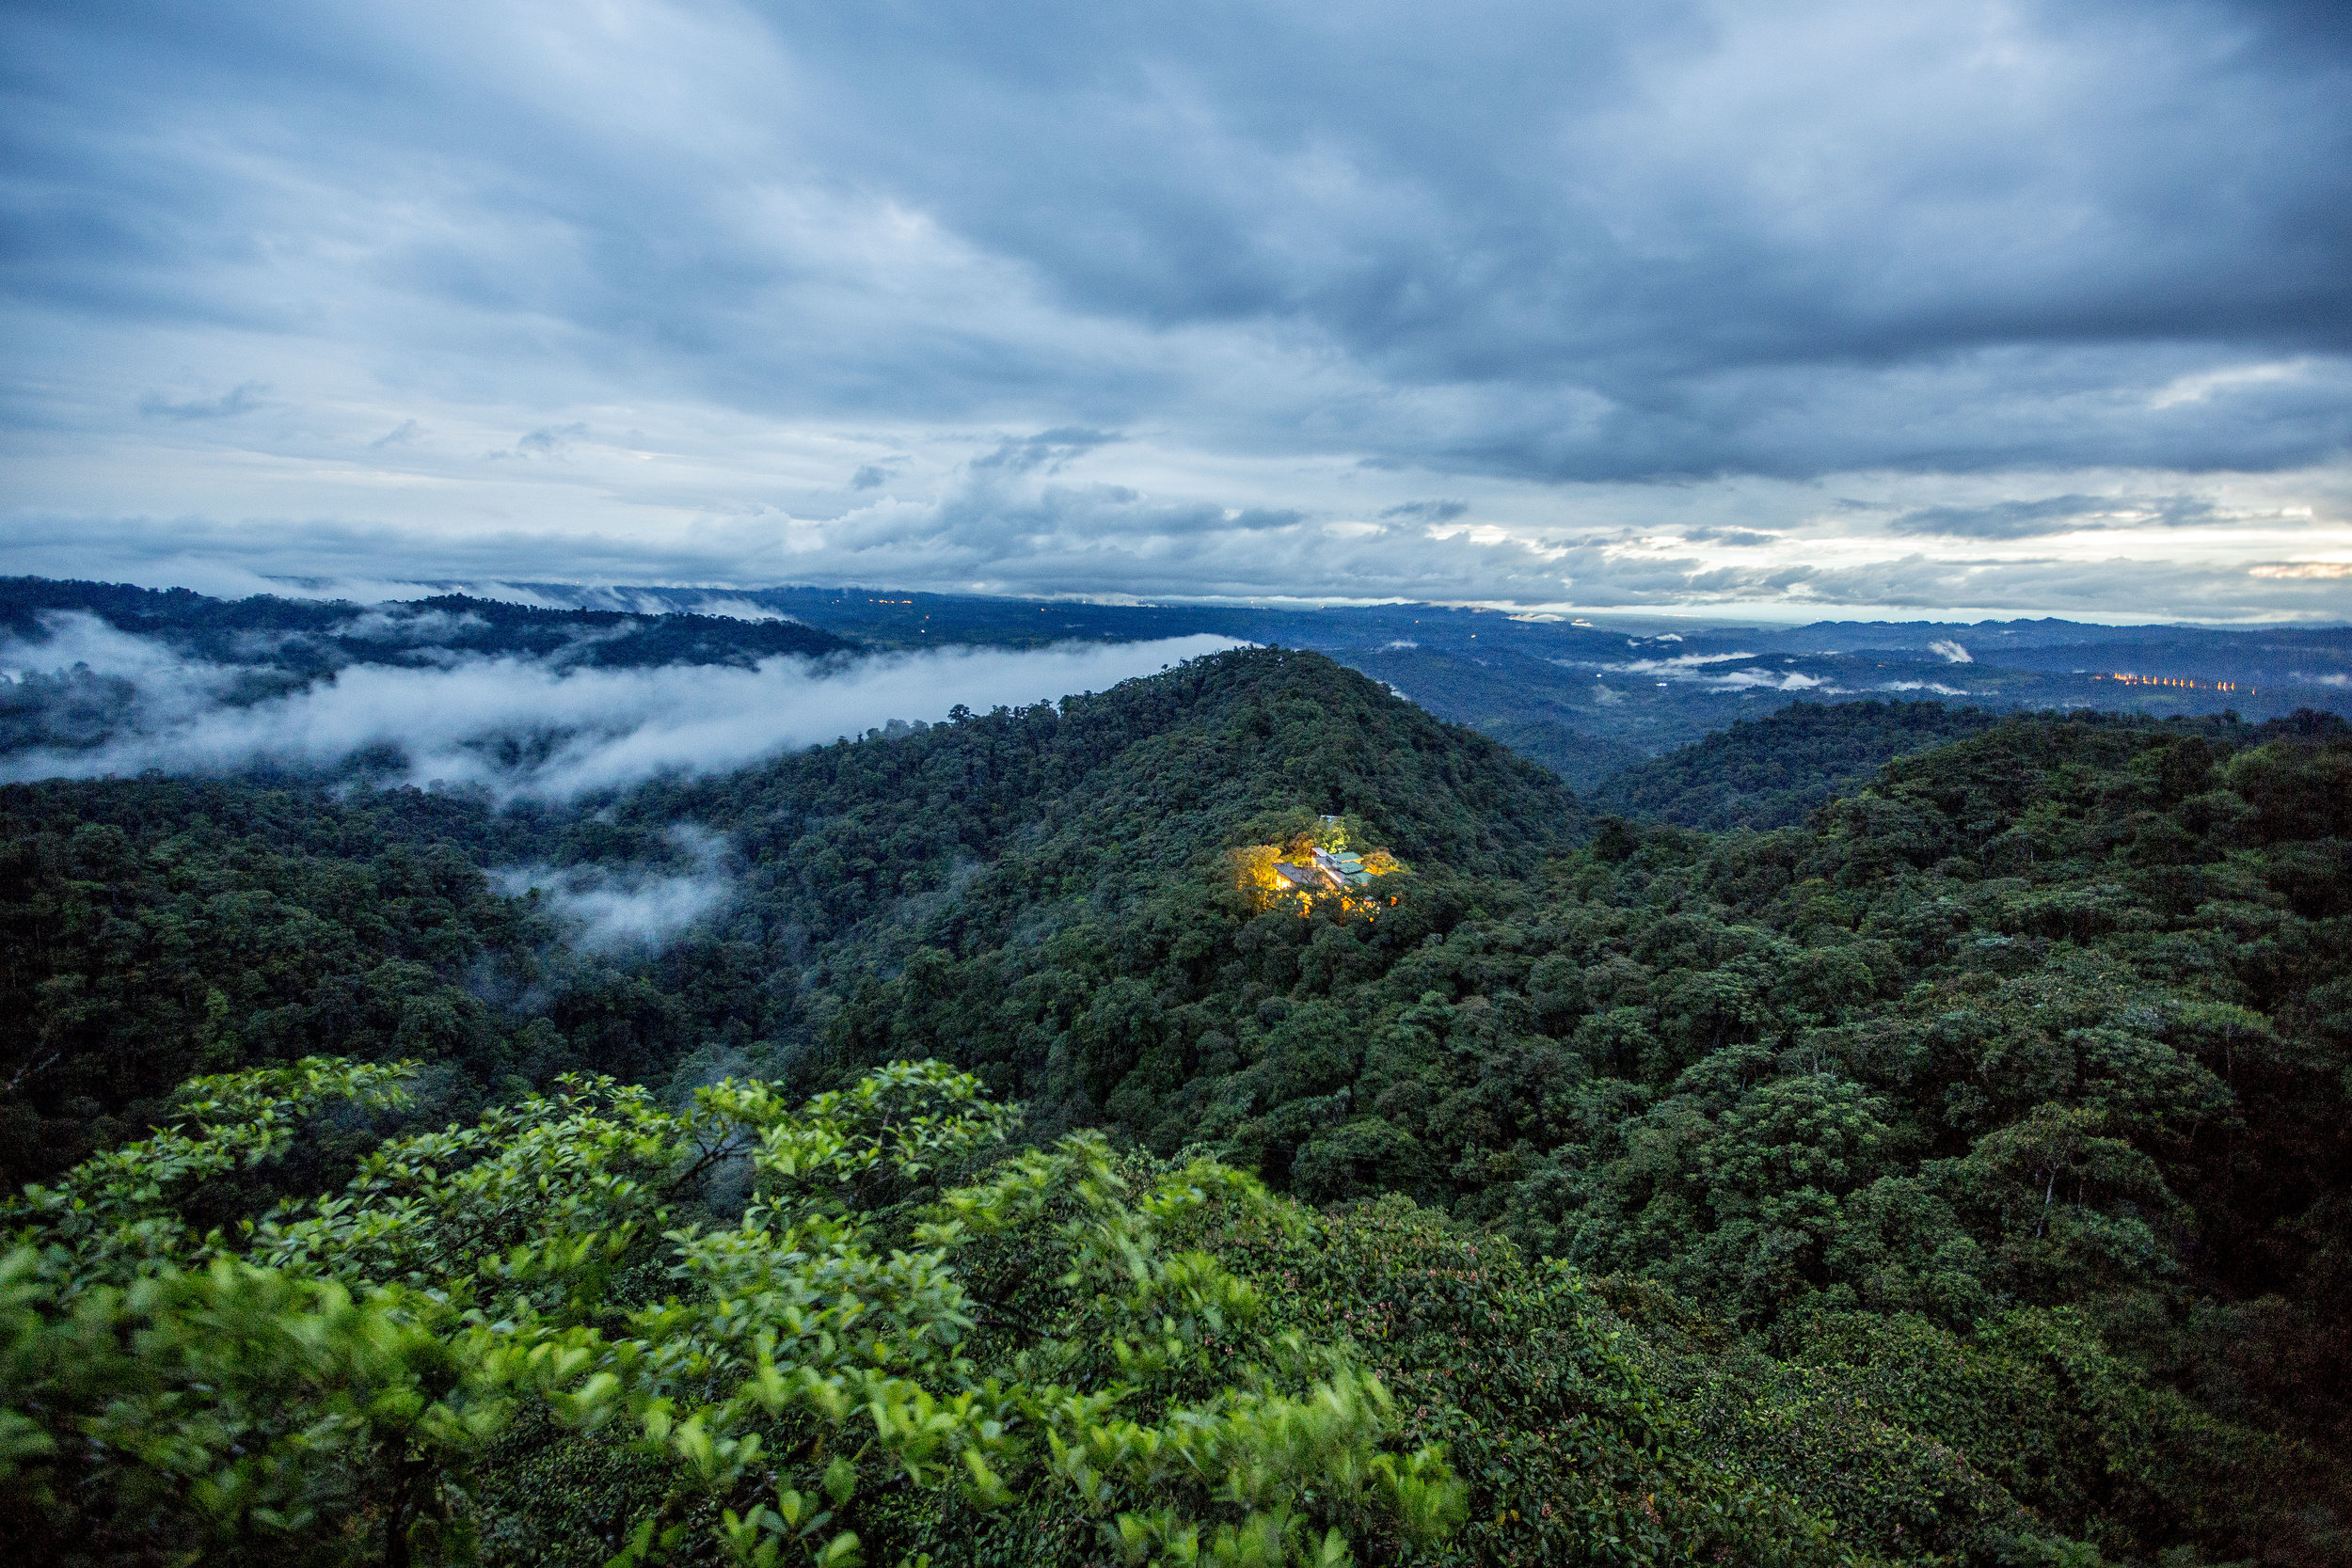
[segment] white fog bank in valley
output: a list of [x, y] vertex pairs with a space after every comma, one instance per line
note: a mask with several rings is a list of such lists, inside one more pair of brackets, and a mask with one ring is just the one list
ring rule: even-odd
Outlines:
[[595, 952], [642, 946], [659, 949], [733, 900], [739, 886], [726, 868], [726, 842], [722, 836], [689, 823], [675, 827], [672, 837], [693, 858], [693, 869], [684, 873], [660, 873], [592, 864], [561, 867], [540, 863], [496, 868], [489, 874], [494, 887], [512, 897], [536, 891], [545, 906], [573, 927], [580, 945]]
[[56, 642], [0, 646], [0, 671], [48, 673], [74, 661], [134, 683], [138, 698], [115, 732], [89, 749], [45, 748], [0, 758], [0, 780], [169, 773], [218, 774], [256, 764], [329, 768], [361, 752], [393, 746], [405, 758], [407, 782], [485, 786], [499, 796], [560, 800], [666, 775], [719, 773], [900, 720], [940, 721], [960, 705], [979, 711], [1096, 690], [1238, 643], [1208, 634], [1135, 643], [1076, 643], [1032, 651], [965, 647], [826, 661], [777, 657], [750, 669], [680, 665], [651, 669], [559, 669], [520, 657], [468, 659], [432, 670], [358, 664], [301, 690], [241, 705], [224, 700], [234, 668], [182, 661], [154, 643], [119, 634], [76, 639], [68, 658]]

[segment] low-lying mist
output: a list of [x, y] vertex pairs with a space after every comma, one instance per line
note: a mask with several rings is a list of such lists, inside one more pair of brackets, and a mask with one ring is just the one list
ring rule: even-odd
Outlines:
[[544, 906], [571, 927], [576, 944], [589, 951], [609, 952], [634, 947], [660, 948], [734, 900], [739, 885], [728, 868], [725, 839], [695, 825], [682, 823], [672, 829], [672, 837], [692, 860], [692, 869], [681, 873], [593, 864], [564, 866], [538, 863], [492, 868], [492, 885], [512, 897], [537, 892]]
[[96, 682], [107, 698], [66, 744], [54, 725], [0, 758], [0, 779], [87, 778], [161, 771], [217, 775], [259, 764], [328, 769], [362, 753], [398, 755], [391, 771], [404, 782], [485, 787], [497, 797], [562, 800], [665, 775], [725, 772], [799, 747], [861, 735], [892, 720], [941, 721], [959, 705], [979, 711], [1099, 689], [1236, 643], [1203, 634], [1146, 642], [1069, 644], [1034, 651], [959, 647], [841, 658], [771, 657], [749, 669], [713, 664], [589, 670], [519, 657], [457, 657], [437, 669], [357, 664], [292, 691], [257, 685], [244, 667], [183, 658], [163, 645], [75, 615], [48, 620], [46, 641], [0, 645], [0, 696], [19, 705], [85, 700], [79, 691]]

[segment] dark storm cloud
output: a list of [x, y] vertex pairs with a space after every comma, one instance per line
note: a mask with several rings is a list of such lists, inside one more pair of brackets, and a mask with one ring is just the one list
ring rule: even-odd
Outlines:
[[547, 454], [555, 452], [588, 434], [587, 426], [580, 421], [559, 427], [544, 427], [531, 431], [516, 440], [515, 450], [519, 452]]
[[589, 431], [586, 423], [576, 421], [562, 426], [545, 426], [532, 430], [517, 437], [510, 448], [498, 449], [483, 453], [486, 458], [500, 461], [560, 456], [587, 437]]
[[1828, 606], [1844, 604], [1933, 609], [1937, 607], [2029, 604], [2055, 614], [2098, 615], [2124, 606], [2137, 618], [2162, 620], [2259, 618], [2285, 613], [2341, 621], [2350, 567], [2275, 563], [2217, 570], [2209, 564], [2121, 557], [2095, 560], [1952, 561], [1915, 556], [1853, 568], [1798, 568], [1787, 576], [1787, 584], [1803, 598]]
[[174, 399], [161, 392], [151, 393], [139, 401], [139, 411], [148, 417], [178, 420], [199, 420], [232, 418], [251, 411], [260, 406], [266, 388], [256, 382], [246, 382], [216, 396]]
[[0, 572], [190, 587], [228, 596], [284, 591], [282, 578], [313, 578], [331, 585], [333, 595], [359, 599], [405, 598], [443, 590], [430, 584], [544, 580], [727, 583], [775, 578], [773, 536], [755, 522], [707, 529], [666, 541], [504, 529], [425, 537], [395, 525], [269, 515], [233, 524], [196, 515], [137, 515], [105, 518], [18, 513], [9, 517]]
[[[635, 358], [752, 405], [1002, 406], [1048, 376], [1055, 402], [1116, 421], [1184, 392], [1167, 367], [1089, 355], [1082, 318], [1062, 358], [962, 306], [958, 332], [823, 277], [822, 213], [759, 201], [764, 158], [798, 153], [834, 183], [887, 194], [1084, 317], [1133, 326], [1305, 330], [1377, 386], [1493, 388], [1506, 397], [1416, 441], [1368, 409], [1339, 416], [1430, 462], [1568, 478], [2074, 462], [2259, 467], [2311, 461], [2352, 440], [2340, 369], [2147, 408], [2144, 396], [2221, 361], [2352, 349], [2352, 83], [2343, 44], [2298, 7], [2042, 5], [1996, 15], [1979, 8], [1488, 6], [1474, 25], [1427, 6], [941, 4], [912, 9], [624, 6], [602, 30], [568, 9], [550, 15], [585, 54], [644, 41], [650, 78], [706, 48], [707, 103], [650, 89], [605, 112], [577, 61], [536, 57], [527, 15], [223, 4], [196, 22], [175, 6], [20, 11], [8, 279], [24, 295], [117, 314], [292, 320], [313, 304], [244, 287], [261, 238], [294, 239], [302, 260], [356, 243], [371, 281], [491, 318], [540, 317], [586, 336], [577, 353]], [[834, 309], [778, 314], [814, 286]]]
[[1688, 543], [1713, 543], [1738, 547], [1759, 547], [1776, 543], [1780, 536], [1773, 533], [1746, 529], [1702, 526], [1681, 530], [1681, 535]]
[[[624, 579], [688, 562], [748, 576], [921, 565], [919, 580], [1146, 593], [1513, 594], [1839, 592], [1807, 562], [1727, 567], [1433, 535], [1432, 524], [1515, 514], [1482, 487], [2036, 472], [2048, 500], [1907, 508], [1887, 527], [1917, 539], [2018, 539], [2123, 523], [2077, 501], [2117, 471], [2248, 473], [2342, 463], [2352, 445], [2352, 36], [2328, 4], [2086, 0], [1479, 5], [938, 0], [912, 8], [676, 0], [350, 8], [304, 0], [14, 6], [0, 20], [9, 112], [0, 129], [0, 302], [13, 344], [0, 410], [24, 437], [7, 461], [80, 462], [94, 494], [154, 448], [269, 439], [286, 462], [372, 466], [328, 512], [366, 519], [405, 483], [542, 485], [537, 512], [502, 490], [433, 569], [512, 556], [585, 499], [642, 504], [593, 462], [662, 458], [640, 406], [881, 433], [694, 489], [632, 543], [601, 519], [549, 576], [634, 555]], [[1281, 462], [1395, 483], [1321, 499], [1232, 477]], [[55, 478], [37, 524], [182, 510], [177, 500], [74, 501]], [[751, 543], [786, 512], [856, 507], [781, 558]], [[1725, 524], [1675, 527], [1690, 543], [1794, 549], [1793, 536]], [[341, 447], [317, 410], [333, 377], [367, 422]], [[217, 512], [264, 522], [298, 506], [258, 482]], [[298, 530], [331, 556], [372, 523]], [[1376, 517], [1337, 537], [1319, 519]]]
[[1890, 518], [1885, 526], [1892, 532], [2003, 540], [2129, 527], [2193, 525], [2214, 521], [2217, 512], [2212, 503], [2197, 498], [2177, 496], [2138, 501], [2072, 494], [2029, 501], [2016, 500], [1979, 506], [1944, 506], [1912, 509]]
[[1047, 430], [1028, 437], [1007, 439], [991, 451], [972, 462], [974, 469], [999, 469], [1014, 474], [1058, 472], [1074, 458], [1095, 449], [1120, 441], [1121, 437], [1113, 433], [1075, 428]]
[[[1302, 323], [1392, 385], [1511, 388], [1511, 405], [1479, 410], [1479, 429], [1430, 434], [1416, 455], [1451, 466], [1566, 478], [2093, 463], [2260, 468], [2315, 461], [2352, 440], [2342, 368], [2164, 401], [2174, 381], [2233, 357], [2343, 352], [2352, 339], [2352, 130], [2344, 49], [2264, 48], [2265, 14], [2200, 7], [1905, 8], [1901, 18], [1852, 8], [1500, 8], [1472, 27], [1428, 7], [1203, 7], [1138, 15], [1074, 4], [1029, 10], [1053, 50], [953, 4], [905, 13], [797, 12], [782, 30], [821, 61], [842, 145], [1002, 253], [1019, 256], [1079, 309], [1160, 324]], [[877, 115], [869, 63], [889, 50], [898, 116]]]

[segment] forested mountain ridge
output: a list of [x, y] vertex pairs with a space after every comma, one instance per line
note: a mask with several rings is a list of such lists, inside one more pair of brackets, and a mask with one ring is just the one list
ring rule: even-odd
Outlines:
[[[1799, 825], [1722, 834], [1591, 819], [1550, 776], [1315, 655], [1256, 649], [1203, 659], [1106, 692], [803, 752], [740, 773], [523, 812], [460, 796], [140, 781], [0, 791], [8, 830], [8, 974], [10, 1111], [71, 1129], [80, 1101], [32, 1102], [61, 1069], [95, 1102], [123, 1058], [151, 1078], [317, 1048], [344, 1022], [354, 1053], [421, 1054], [445, 1113], [583, 1063], [687, 1089], [728, 1072], [830, 1088], [894, 1057], [942, 1057], [1029, 1106], [1029, 1135], [1099, 1128], [1140, 1164], [1214, 1152], [1317, 1211], [1302, 1231], [1242, 1223], [1198, 1236], [1290, 1325], [1354, 1341], [1404, 1399], [1406, 1432], [1448, 1442], [1472, 1493], [1457, 1560], [2049, 1562], [2342, 1561], [2352, 1222], [2352, 735], [2326, 715], [2264, 724], [2020, 717], [1894, 762]], [[496, 895], [485, 865], [677, 867], [680, 823], [724, 838], [732, 902], [662, 949], [587, 953], [565, 942], [560, 906]], [[1259, 911], [1227, 857], [1332, 816], [1409, 864], [1375, 918]], [[590, 1559], [619, 1460], [594, 1446], [507, 1460], [519, 1560]], [[1068, 1299], [1016, 1269], [1008, 1322], [1056, 1323]], [[1089, 1537], [1053, 1528], [971, 1549], [991, 1561], [1050, 1539], [1082, 1560]]]
[[1799, 700], [1764, 718], [1736, 720], [1730, 726], [1667, 753], [1609, 772], [1584, 794], [1589, 806], [1599, 812], [1705, 830], [1764, 829], [1792, 825], [1835, 797], [1856, 792], [1893, 758], [1981, 732], [1999, 721], [1992, 712], [1929, 701], [1820, 704]]
[[[1265, 651], [1208, 659], [1109, 691], [808, 751], [718, 781], [661, 785], [564, 812], [449, 793], [357, 789], [338, 800], [314, 782], [116, 781], [0, 786], [0, 921], [11, 936], [0, 987], [0, 1101], [13, 1180], [39, 1176], [141, 1124], [181, 1077], [327, 1049], [447, 1063], [449, 1109], [468, 1110], [510, 1076], [534, 1083], [568, 1065], [635, 1076], [663, 1072], [690, 1053], [768, 1060], [806, 1054], [846, 987], [961, 923], [1068, 897], [1089, 909], [1181, 871], [1199, 897], [1217, 892], [1215, 866], [1250, 820], [1295, 802], [1357, 814], [1414, 856], [1461, 875], [1492, 876], [1574, 840], [1586, 818], [1553, 778], [1474, 734], [1445, 725], [1318, 656]], [[723, 832], [747, 867], [723, 919], [660, 953], [607, 957], [568, 948], [551, 913], [493, 891], [484, 869], [504, 863], [675, 869], [681, 821]]]
[[[1133, 1032], [1109, 1022], [1136, 987], [1102, 983], [1181, 952], [1200, 962], [1203, 926], [1229, 937], [1248, 905], [1226, 863], [1229, 850], [1336, 814], [1422, 871], [1412, 912], [1363, 932], [1386, 950], [1405, 947], [1436, 917], [1578, 842], [1590, 820], [1555, 778], [1474, 732], [1442, 722], [1319, 655], [1251, 649], [1205, 658], [1105, 693], [972, 718], [875, 746], [838, 745], [716, 781], [644, 791], [614, 809], [615, 830], [651, 836], [677, 815], [728, 832], [756, 867], [736, 918], [801, 960], [799, 1014], [837, 1060], [857, 1065], [894, 1051], [870, 1022], [910, 964], [920, 993], [944, 962], [1025, 964], [1049, 955], [1079, 966], [1011, 974], [992, 997], [997, 1044], [962, 1057], [998, 1090], [1032, 1101], [1032, 1117], [1089, 1123], [1136, 1067]], [[1150, 951], [1107, 956], [1131, 939]]]
[[[890, 655], [1113, 646], [1196, 634], [1315, 650], [1383, 681], [1432, 713], [1497, 736], [1584, 792], [1641, 761], [1797, 699], [1907, 702], [1931, 693], [1990, 711], [2120, 710], [2166, 717], [2234, 711], [2258, 719], [2339, 705], [2352, 672], [2352, 628], [2092, 626], [2058, 622], [1755, 626], [1653, 617], [1574, 618], [1413, 603], [1345, 607], [1101, 604], [872, 589], [597, 587], [554, 582], [496, 585], [527, 605], [457, 594], [372, 606], [260, 595], [230, 601], [189, 592], [25, 578], [0, 580], [0, 629], [16, 680], [0, 680], [0, 755], [36, 745], [83, 751], [184, 707], [188, 674], [201, 673], [204, 702], [240, 708], [315, 689], [338, 668], [422, 671], [503, 658], [532, 661], [554, 676], [679, 666], [750, 668], [781, 654], [814, 656], [818, 671], [887, 667]], [[844, 728], [939, 714], [916, 698], [898, 697]], [[70, 632], [94, 619], [116, 634], [104, 648]], [[171, 765], [217, 767], [200, 754]]]
[[[2352, 750], [2339, 721], [2162, 726], [2086, 717], [2010, 720], [1976, 738], [1901, 759], [1807, 826], [1724, 838], [1615, 826], [1536, 876], [1416, 889], [1417, 912], [1370, 927], [1263, 913], [1239, 925], [1173, 889], [1126, 914], [1040, 942], [942, 946], [852, 990], [827, 1037], [850, 1059], [936, 1053], [1027, 1090], [1089, 1063], [1083, 1085], [1112, 1120], [1161, 1150], [1201, 1140], [1318, 1205], [1396, 1189], [1582, 1268], [1654, 1282], [1795, 1358], [1754, 1374], [1805, 1410], [1844, 1379], [1911, 1381], [1915, 1440], [1959, 1446], [1979, 1475], [1905, 1526], [1976, 1561], [2010, 1507], [2130, 1554], [2184, 1534], [2325, 1561], [2344, 1538], [2269, 1498], [2346, 1499], [2336, 1461], [2351, 1436], [2333, 1367], [2352, 1353], [2338, 1279], [2347, 1234], [2347, 933], [2341, 898]], [[2072, 1442], [2020, 1406], [1962, 1436], [1931, 1414], [1937, 1364], [1966, 1365], [1972, 1343], [2026, 1357], [1994, 1378], [2038, 1384], [2054, 1354], [2116, 1391], [2080, 1455], [2018, 1465], [2011, 1446]], [[1705, 1357], [1658, 1375], [1726, 1422], [1756, 1395]], [[1744, 1449], [1825, 1507], [1848, 1456]], [[2117, 1492], [2122, 1474], [2169, 1477], [2153, 1491]], [[1085, 998], [1047, 1021], [1033, 997]], [[2000, 1401], [2050, 1399], [2011, 1381]]]
[[[700, 669], [778, 685], [853, 667], [861, 644], [786, 619], [745, 620], [703, 613], [549, 609], [453, 594], [376, 606], [257, 595], [231, 602], [188, 592], [19, 578], [0, 579], [0, 769], [14, 778], [140, 772], [159, 763], [177, 772], [230, 773], [291, 746], [305, 763], [367, 773], [389, 747], [436, 731], [461, 754], [441, 759], [463, 778], [543, 758], [580, 733], [579, 701], [594, 688], [609, 694]], [[497, 738], [448, 730], [471, 713], [507, 731]], [[517, 701], [532, 686], [543, 694], [537, 705]], [[430, 768], [413, 782], [446, 775]]]
[[564, 966], [556, 928], [526, 901], [497, 896], [482, 870], [531, 841], [531, 824], [493, 818], [479, 800], [417, 791], [360, 792], [339, 801], [315, 784], [149, 780], [0, 786], [0, 1163], [11, 1186], [44, 1176], [162, 1117], [169, 1092], [186, 1076], [327, 1052], [370, 1058], [410, 1056], [458, 1070], [435, 1110], [469, 1111], [506, 1078], [538, 1082], [574, 1063], [633, 1074], [660, 1071], [661, 1060], [602, 1049], [585, 1034], [547, 1051], [567, 998], [541, 993], [529, 1022], [502, 1006]]
[[817, 656], [855, 650], [860, 643], [788, 619], [745, 620], [682, 610], [643, 611], [530, 606], [453, 593], [383, 605], [258, 595], [229, 601], [181, 589], [149, 590], [123, 584], [0, 578], [0, 630], [38, 642], [43, 634], [43, 614], [92, 615], [117, 630], [156, 640], [181, 655], [224, 663], [262, 663], [298, 676], [315, 676], [356, 662], [407, 664], [431, 661], [431, 652], [528, 657], [562, 656], [593, 668], [644, 667], [672, 663], [740, 664], [779, 654]]

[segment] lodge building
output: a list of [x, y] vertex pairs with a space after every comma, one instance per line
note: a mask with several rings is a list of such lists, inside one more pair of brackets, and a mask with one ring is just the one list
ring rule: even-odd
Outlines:
[[1373, 876], [1364, 869], [1360, 857], [1349, 850], [1327, 850], [1316, 847], [1306, 863], [1278, 861], [1273, 870], [1289, 886], [1309, 894], [1344, 891], [1370, 884]]

